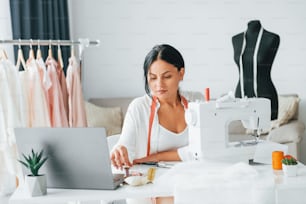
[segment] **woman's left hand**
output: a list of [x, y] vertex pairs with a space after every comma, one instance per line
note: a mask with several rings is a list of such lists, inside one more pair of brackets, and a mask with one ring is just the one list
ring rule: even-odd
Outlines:
[[158, 153], [154, 154], [152, 154], [148, 156], [138, 159], [135, 159], [133, 162], [133, 164], [139, 164], [149, 162], [158, 162], [158, 156], [157, 158]]
[[143, 157], [139, 159], [135, 159], [133, 162], [133, 164], [137, 164], [149, 162], [154, 162], [156, 163], [162, 161], [181, 161], [180, 157], [179, 157], [176, 149], [174, 150], [161, 152], [155, 153], [145, 157]]

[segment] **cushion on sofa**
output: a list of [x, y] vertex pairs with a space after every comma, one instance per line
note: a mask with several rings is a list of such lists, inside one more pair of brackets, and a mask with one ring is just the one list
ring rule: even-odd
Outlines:
[[305, 129], [305, 127], [304, 123], [298, 120], [293, 120], [288, 123], [284, 124], [278, 128], [271, 130], [267, 138], [267, 140], [279, 143], [288, 143], [293, 142], [297, 143], [301, 141], [303, 133]]
[[283, 95], [285, 96], [279, 95], [281, 96], [278, 96], [279, 107], [278, 108], [278, 118], [275, 120], [271, 121], [271, 129], [276, 128], [289, 122], [290, 120], [295, 119], [298, 111], [299, 102], [300, 100], [298, 96], [292, 95], [287, 95], [289, 96]]
[[121, 131], [123, 120], [122, 111], [120, 107], [101, 107], [96, 105], [89, 102], [85, 102], [85, 108], [87, 119], [88, 127], [106, 127], [107, 136], [121, 133]]
[[125, 115], [128, 107], [130, 103], [135, 97], [116, 97], [112, 98], [91, 98], [87, 101], [89, 102], [96, 105], [100, 107], [120, 107], [122, 111], [123, 117], [123, 119]]

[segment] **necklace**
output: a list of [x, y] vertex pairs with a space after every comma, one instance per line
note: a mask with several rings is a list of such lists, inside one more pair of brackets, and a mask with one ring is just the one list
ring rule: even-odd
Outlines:
[[[258, 97], [257, 88], [257, 56], [259, 48], [259, 45], [261, 41], [263, 32], [263, 28], [262, 26], [257, 37], [253, 58], [253, 85], [255, 96]], [[240, 81], [241, 95], [243, 99], [245, 97], [244, 86], [243, 69], [242, 56], [245, 50], [246, 46], [246, 32], [244, 32], [243, 37], [243, 41], [241, 53], [239, 59], [240, 77]]]

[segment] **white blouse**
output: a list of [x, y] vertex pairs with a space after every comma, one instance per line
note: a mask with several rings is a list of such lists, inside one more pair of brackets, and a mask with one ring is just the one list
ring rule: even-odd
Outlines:
[[159, 132], [158, 137], [157, 151], [160, 152], [178, 148], [178, 147], [182, 147], [188, 145], [188, 128], [186, 127], [183, 131], [179, 133], [175, 133], [167, 129], [161, 125], [159, 125]]
[[[119, 145], [124, 145], [127, 149], [129, 154], [129, 158], [131, 162], [135, 159], [141, 158], [146, 156], [148, 137], [148, 132], [150, 112], [150, 108], [152, 100], [148, 95], [144, 95], [146, 96], [139, 97], [133, 100], [129, 106], [126, 114], [122, 130], [122, 133], [117, 144], [113, 147], [115, 148]], [[192, 159], [191, 153], [188, 149], [188, 143], [186, 129], [183, 133], [186, 138], [180, 141], [173, 143], [171, 137], [162, 138], [160, 134], [160, 129], [158, 116], [157, 112], [160, 105], [157, 101], [157, 106], [155, 112], [155, 116], [152, 125], [150, 155], [161, 151], [169, 150], [174, 148], [178, 148], [178, 153], [181, 160], [188, 160]], [[165, 134], [165, 132], [162, 133]]]

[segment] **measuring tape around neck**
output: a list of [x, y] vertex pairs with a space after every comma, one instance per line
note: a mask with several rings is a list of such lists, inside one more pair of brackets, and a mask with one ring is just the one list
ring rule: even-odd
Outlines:
[[[158, 100], [156, 96], [153, 96], [152, 99], [152, 101], [150, 109], [149, 126], [148, 130], [148, 134], [147, 151], [147, 156], [151, 155], [150, 154], [150, 149], [151, 151], [150, 147], [151, 139], [152, 126], [156, 110], [157, 103], [157, 99]], [[182, 102], [185, 109], [189, 108], [188, 107], [188, 102], [185, 97], [181, 96], [180, 97]]]
[[[253, 85], [255, 96], [258, 97], [257, 88], [257, 58], [259, 47], [259, 45], [261, 41], [263, 33], [263, 28], [262, 26], [257, 37], [253, 57]], [[242, 56], [244, 53], [246, 46], [246, 32], [244, 32], [243, 37], [243, 41], [241, 53], [239, 59], [240, 76], [240, 80], [241, 96], [243, 99], [245, 96], [244, 86], [243, 67]]]

